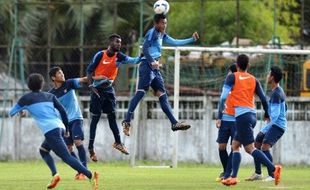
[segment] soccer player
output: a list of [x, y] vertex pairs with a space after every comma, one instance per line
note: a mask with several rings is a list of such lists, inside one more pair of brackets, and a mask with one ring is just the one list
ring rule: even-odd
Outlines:
[[[83, 127], [83, 118], [75, 92], [75, 89], [81, 88], [81, 83], [88, 83], [87, 77], [71, 79], [66, 80], [63, 72], [60, 67], [53, 67], [49, 72], [49, 76], [53, 82], [54, 86], [49, 92], [53, 94], [58, 98], [60, 102], [64, 107], [68, 116], [69, 123], [68, 128], [69, 126], [69, 136], [64, 138], [67, 145], [68, 149], [72, 156], [77, 157], [73, 149], [73, 143], [78, 151], [79, 158], [82, 164], [87, 168], [87, 162], [85, 149], [83, 143], [84, 138]], [[83, 180], [87, 177], [80, 173], [81, 174], [76, 174], [75, 179], [78, 180]]]
[[266, 99], [259, 81], [252, 75], [247, 72], [249, 64], [249, 59], [246, 55], [242, 54], [237, 57], [237, 68], [238, 72], [236, 72], [227, 76], [223, 88], [220, 100], [219, 107], [220, 113], [224, 108], [224, 104], [230, 91], [233, 99], [233, 103], [235, 110], [236, 128], [236, 132], [232, 144], [233, 153], [232, 156], [232, 173], [231, 177], [226, 178], [221, 181], [225, 185], [237, 185], [237, 176], [241, 160], [241, 155], [238, 148], [242, 145], [244, 146], [246, 152], [250, 154], [258, 161], [265, 165], [270, 173], [274, 173], [275, 181], [276, 186], [280, 182], [281, 166], [279, 165], [275, 165], [266, 157], [264, 153], [254, 147], [254, 142], [253, 129], [256, 124], [256, 112], [254, 104], [254, 94], [258, 95], [262, 103], [265, 113], [265, 118], [269, 120], [268, 109], [268, 105]]
[[[220, 160], [223, 167], [223, 171], [216, 180], [217, 181], [221, 181], [224, 176], [225, 172], [230, 174], [231, 166], [226, 167], [230, 161], [231, 163], [231, 157], [232, 151], [228, 157], [228, 153], [226, 149], [229, 138], [232, 140], [235, 132], [235, 111], [233, 106], [233, 102], [232, 97], [228, 95], [226, 102], [224, 111], [218, 113], [218, 118], [223, 118], [221, 119], [217, 119], [216, 122], [216, 127], [219, 128], [217, 141], [219, 145], [218, 147]], [[237, 71], [236, 64], [231, 64], [233, 65], [230, 65], [228, 74], [234, 73]], [[230, 171], [226, 171], [227, 168]]]
[[116, 34], [112, 34], [108, 39], [109, 43], [108, 49], [97, 52], [93, 58], [92, 63], [88, 65], [87, 70], [87, 76], [89, 83], [93, 83], [90, 86], [92, 90], [90, 106], [90, 111], [92, 115], [90, 127], [90, 132], [89, 145], [88, 147], [91, 159], [96, 162], [97, 161], [97, 157], [94, 150], [94, 144], [96, 132], [97, 124], [99, 121], [102, 112], [108, 115], [108, 119], [109, 125], [112, 131], [114, 136], [115, 142], [112, 147], [118, 150], [127, 155], [129, 154], [126, 148], [121, 142], [120, 134], [116, 120], [116, 103], [115, 92], [112, 83], [116, 79], [118, 72], [119, 67], [123, 64], [136, 64], [140, 62], [141, 57], [130, 57], [120, 52], [121, 44], [122, 41], [120, 36]]
[[[276, 66], [272, 66], [267, 80], [272, 90], [270, 96], [268, 111], [270, 118], [270, 122], [264, 127], [260, 131], [257, 135], [255, 141], [255, 147], [262, 150], [264, 154], [268, 157], [271, 162], [273, 162], [272, 156], [270, 152], [270, 148], [281, 138], [285, 131], [287, 127], [286, 112], [285, 94], [283, 90], [279, 84], [282, 78], [282, 70]], [[262, 180], [261, 164], [258, 160], [254, 160], [255, 162], [255, 173], [247, 179], [247, 181]], [[268, 176], [262, 181], [275, 181], [273, 173], [268, 172]]]
[[48, 190], [49, 189], [55, 188], [59, 181], [60, 181], [60, 177], [58, 173], [53, 159], [50, 154], [50, 150], [53, 150], [57, 156], [59, 156], [65, 163], [69, 165], [79, 173], [84, 174], [88, 178], [93, 181], [93, 188], [96, 190], [99, 188], [98, 184], [99, 180], [99, 176], [97, 172], [92, 173], [85, 167], [75, 158], [71, 156], [64, 141], [63, 136], [66, 129], [68, 125], [68, 120], [66, 112], [61, 104], [58, 100], [53, 94], [46, 92], [41, 91], [43, 86], [44, 80], [43, 76], [41, 74], [33, 73], [27, 78], [28, 87], [31, 91], [20, 98], [10, 111], [10, 116], [13, 116], [19, 112], [25, 110], [29, 111], [32, 116], [43, 133], [45, 137], [45, 139], [41, 145], [40, 150], [39, 150], [42, 157], [50, 169], [53, 177], [51, 181], [47, 186]]
[[159, 60], [161, 56], [161, 49], [162, 43], [164, 43], [175, 46], [183, 45], [191, 43], [199, 39], [198, 32], [194, 32], [191, 38], [180, 40], [174, 39], [168, 35], [165, 31], [167, 24], [167, 20], [165, 14], [156, 14], [153, 19], [154, 27], [149, 30], [146, 35], [144, 39], [143, 47], [143, 51], [144, 57], [142, 58], [142, 62], [139, 68], [139, 79], [138, 88], [135, 95], [130, 102], [127, 114], [125, 119], [122, 123], [123, 131], [126, 136], [130, 136], [130, 124], [132, 117], [134, 111], [138, 104], [144, 96], [148, 90], [150, 86], [152, 87], [156, 96], [159, 97], [160, 104], [162, 109], [169, 119], [172, 125], [172, 131], [181, 130], [186, 130], [192, 127], [188, 124], [183, 122], [178, 122], [173, 115], [171, 107], [168, 101], [168, 98], [161, 73], [160, 74], [159, 67], [160, 65]]

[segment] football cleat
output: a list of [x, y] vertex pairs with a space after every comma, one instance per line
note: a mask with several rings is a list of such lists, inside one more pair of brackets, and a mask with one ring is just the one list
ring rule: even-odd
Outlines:
[[47, 186], [48, 189], [52, 189], [56, 187], [58, 183], [61, 179], [59, 175], [60, 174], [55, 174], [52, 179], [51, 181]]
[[184, 122], [179, 122], [177, 123], [172, 125], [172, 128], [171, 126], [172, 131], [182, 130], [186, 130], [190, 128], [191, 126], [188, 124]]
[[263, 175], [261, 174], [257, 174], [255, 173], [253, 174], [249, 177], [244, 180], [247, 181], [251, 181], [262, 180], [263, 179]]
[[281, 178], [281, 174], [282, 166], [280, 165], [275, 165], [274, 177], [275, 179], [275, 185], [278, 185], [280, 182]]
[[113, 148], [118, 150], [124, 154], [128, 155], [129, 153], [125, 146], [122, 144], [118, 143], [114, 143], [112, 146]]
[[123, 122], [122, 120], [123, 132], [126, 136], [130, 136], [130, 122], [128, 122], [124, 120]]
[[89, 149], [90, 159], [95, 162], [99, 161], [98, 160], [96, 154], [93, 149]]

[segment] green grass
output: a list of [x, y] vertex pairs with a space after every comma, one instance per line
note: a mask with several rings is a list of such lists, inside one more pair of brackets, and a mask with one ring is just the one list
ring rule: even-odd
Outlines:
[[[121, 162], [115, 162], [111, 163], [90, 163], [88, 168], [100, 172], [100, 189], [103, 190], [197, 190], [226, 189], [231, 188], [235, 190], [275, 189], [310, 189], [310, 167], [284, 167], [283, 170], [282, 180], [279, 186], [276, 187], [272, 182], [245, 182], [244, 179], [254, 172], [252, 167], [241, 167], [239, 173], [239, 178], [241, 181], [237, 186], [231, 187], [226, 187], [215, 181], [215, 179], [220, 172], [221, 168], [217, 166], [212, 166], [192, 164], [179, 164], [178, 169], [149, 169], [133, 168], [129, 167], [127, 163]], [[43, 190], [51, 178], [50, 173], [46, 165], [41, 161], [29, 161], [25, 162], [0, 162], [0, 190]], [[62, 179], [56, 189], [61, 190], [82, 190], [91, 189], [91, 184], [87, 181], [73, 181], [75, 171], [68, 166], [61, 162], [57, 162], [57, 167]], [[266, 173], [265, 167], [263, 170]]]

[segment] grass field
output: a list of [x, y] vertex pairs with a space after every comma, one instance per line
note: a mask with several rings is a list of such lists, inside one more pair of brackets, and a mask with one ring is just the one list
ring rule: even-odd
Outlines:
[[[235, 190], [240, 189], [244, 190], [269, 189], [310, 189], [310, 167], [284, 167], [283, 170], [282, 180], [279, 186], [274, 186], [273, 182], [245, 182], [244, 179], [254, 172], [251, 167], [241, 167], [239, 174], [240, 183], [236, 186], [232, 187], [226, 187], [214, 181], [221, 168], [216, 166], [199, 165], [193, 164], [179, 164], [178, 169], [150, 169], [130, 168], [126, 162], [115, 163], [93, 163], [89, 164], [89, 169], [100, 172], [100, 189], [105, 190], [198, 190], [221, 189], [226, 189], [231, 188]], [[43, 190], [50, 179], [50, 174], [48, 169], [42, 161], [29, 161], [25, 162], [0, 162], [0, 190]], [[61, 162], [57, 162], [57, 167], [62, 179], [56, 189], [61, 190], [84, 190], [91, 189], [91, 184], [87, 181], [73, 181], [76, 172]], [[265, 167], [263, 170], [266, 173]]]

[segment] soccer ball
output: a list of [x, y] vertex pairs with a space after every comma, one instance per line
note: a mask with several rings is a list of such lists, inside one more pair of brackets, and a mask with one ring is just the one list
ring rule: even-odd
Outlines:
[[170, 7], [168, 2], [165, 0], [159, 0], [155, 2], [153, 6], [154, 12], [157, 14], [167, 14], [169, 10]]

